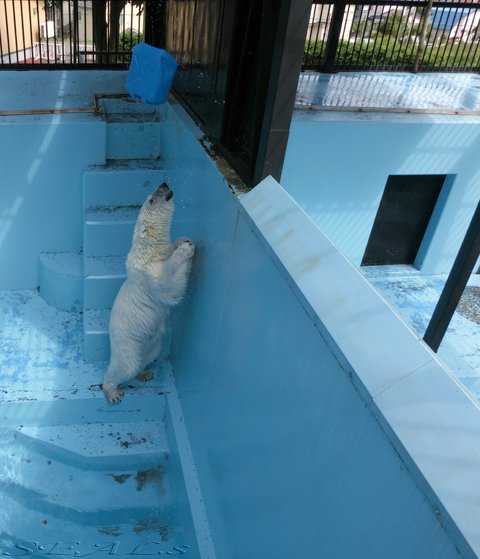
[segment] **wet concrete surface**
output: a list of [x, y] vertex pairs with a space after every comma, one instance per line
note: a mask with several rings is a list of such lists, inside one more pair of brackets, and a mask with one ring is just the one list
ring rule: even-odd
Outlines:
[[434, 73], [414, 74], [403, 72], [341, 72], [334, 74], [328, 74], [312, 72], [302, 72], [299, 78], [296, 99], [297, 107], [338, 108], [368, 108], [396, 110], [414, 110], [464, 112], [480, 112], [480, 78], [477, 74], [461, 73]]
[[[381, 295], [419, 337], [423, 337], [448, 275], [424, 275], [414, 268], [409, 266], [372, 266], [361, 268], [362, 273]], [[475, 397], [480, 400], [480, 275], [472, 274], [445, 336], [438, 351], [437, 356], [453, 374]]]

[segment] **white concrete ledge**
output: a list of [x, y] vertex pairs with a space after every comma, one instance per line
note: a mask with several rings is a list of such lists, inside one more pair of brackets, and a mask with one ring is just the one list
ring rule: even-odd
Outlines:
[[278, 183], [269, 177], [249, 193], [241, 197], [241, 204], [255, 225], [254, 229], [269, 248], [307, 311], [328, 343], [364, 400], [429, 500], [440, 522], [464, 557], [480, 557], [480, 532], [478, 525], [480, 506], [480, 410], [478, 404], [436, 359], [434, 355], [375, 291], [356, 268], [344, 257]]

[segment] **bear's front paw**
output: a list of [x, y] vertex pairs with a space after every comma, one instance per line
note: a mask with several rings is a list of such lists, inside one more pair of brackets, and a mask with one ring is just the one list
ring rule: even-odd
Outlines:
[[177, 251], [185, 258], [183, 259], [188, 259], [193, 257], [195, 249], [195, 247], [192, 241], [188, 239], [186, 239], [178, 246]]

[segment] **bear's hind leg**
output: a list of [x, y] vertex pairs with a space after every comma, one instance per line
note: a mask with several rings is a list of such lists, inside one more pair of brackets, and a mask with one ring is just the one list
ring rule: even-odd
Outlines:
[[122, 399], [124, 394], [122, 390], [118, 386], [113, 383], [103, 382], [102, 389], [106, 398], [110, 403], [115, 404], [119, 403]]
[[147, 382], [152, 380], [154, 376], [154, 370], [147, 366], [153, 364], [159, 355], [162, 347], [163, 338], [165, 327], [164, 321], [162, 322], [156, 327], [156, 332], [151, 341], [150, 346], [146, 349], [144, 354], [143, 365], [140, 369], [141, 372], [136, 375], [136, 379], [142, 382]]
[[115, 404], [119, 403], [122, 399], [124, 394], [119, 385], [135, 377], [135, 373], [125, 373], [121, 366], [115, 364], [110, 362], [109, 366], [104, 378], [102, 389], [106, 398], [110, 403]]

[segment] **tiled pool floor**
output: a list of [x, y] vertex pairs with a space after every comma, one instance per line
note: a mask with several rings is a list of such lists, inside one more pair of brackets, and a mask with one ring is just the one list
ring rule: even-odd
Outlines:
[[[44, 302], [37, 290], [25, 290], [21, 291], [0, 291], [0, 367], [2, 382], [0, 393], [0, 402], [31, 401], [55, 401], [69, 399], [97, 399], [103, 409], [109, 409], [100, 388], [107, 363], [102, 362], [90, 364], [84, 362], [82, 354], [82, 314], [58, 310]], [[145, 384], [135, 381], [134, 393], [154, 393], [162, 390], [162, 382], [158, 381]]]
[[[406, 323], [422, 338], [446, 280], [447, 275], [430, 276], [421, 274], [414, 268], [407, 266], [393, 266], [375, 267], [361, 267], [363, 274], [382, 296], [397, 312]], [[480, 327], [476, 310], [480, 301], [477, 289], [480, 285], [480, 275], [473, 274], [437, 354], [439, 358], [456, 377], [480, 400]]]

